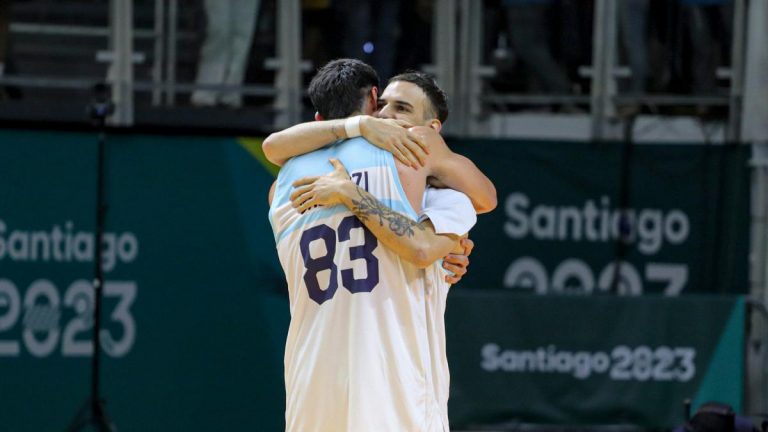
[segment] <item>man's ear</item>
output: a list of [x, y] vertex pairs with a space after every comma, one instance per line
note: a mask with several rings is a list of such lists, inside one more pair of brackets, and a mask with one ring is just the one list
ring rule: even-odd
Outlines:
[[373, 86], [369, 94], [370, 100], [370, 105], [372, 112], [375, 112], [378, 108], [378, 90], [377, 86]]
[[320, 121], [324, 120], [322, 116], [318, 113], [320, 112], [316, 112], [314, 118], [316, 121]]
[[433, 129], [437, 132], [440, 133], [442, 128], [442, 124], [440, 120], [438, 119], [433, 119], [428, 122], [427, 126]]
[[361, 113], [364, 115], [373, 115], [377, 109], [378, 97], [378, 90], [376, 86], [372, 86], [371, 88], [363, 100], [363, 103], [361, 107]]

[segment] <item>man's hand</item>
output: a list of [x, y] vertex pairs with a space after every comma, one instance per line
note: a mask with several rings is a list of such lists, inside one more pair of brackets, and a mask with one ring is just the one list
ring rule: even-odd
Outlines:
[[334, 166], [334, 171], [323, 176], [307, 177], [296, 180], [293, 184], [295, 189], [291, 196], [292, 205], [299, 213], [303, 213], [308, 209], [314, 206], [332, 206], [341, 204], [341, 192], [344, 187], [355, 186], [342, 163], [336, 159], [329, 159], [330, 163]]
[[443, 265], [444, 268], [454, 273], [454, 276], [450, 275], [445, 275], [445, 281], [450, 284], [454, 284], [460, 281], [462, 277], [466, 274], [469, 263], [468, 257], [474, 247], [474, 242], [468, 238], [461, 239], [460, 245], [464, 248], [463, 254], [450, 254], [444, 258]]
[[363, 116], [360, 123], [360, 129], [362, 136], [376, 146], [393, 154], [394, 157], [404, 164], [417, 169], [425, 164], [426, 156], [429, 152], [428, 147], [423, 139], [418, 135], [408, 130], [412, 125], [405, 121], [392, 119], [381, 119], [369, 116]]

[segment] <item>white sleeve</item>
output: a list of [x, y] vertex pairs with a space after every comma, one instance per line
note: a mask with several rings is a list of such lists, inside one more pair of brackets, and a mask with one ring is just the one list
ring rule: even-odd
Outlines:
[[463, 193], [450, 189], [441, 189], [426, 187], [422, 208], [423, 209], [419, 217], [419, 222], [428, 219], [431, 221], [437, 234], [453, 234], [461, 236], [467, 233], [475, 225], [477, 218], [476, 213], [470, 199]]

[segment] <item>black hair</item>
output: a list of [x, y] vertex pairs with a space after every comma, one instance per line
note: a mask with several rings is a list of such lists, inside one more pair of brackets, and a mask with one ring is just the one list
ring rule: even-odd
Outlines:
[[321, 67], [311, 81], [308, 90], [309, 96], [316, 111], [326, 120], [345, 118], [362, 109], [365, 98], [372, 87], [379, 85], [379, 78], [375, 70], [369, 65], [359, 60], [353, 59], [335, 59]]
[[735, 412], [731, 406], [724, 403], [711, 401], [701, 405], [694, 416], [686, 423], [685, 428], [687, 432], [735, 432]]
[[446, 93], [441, 89], [432, 75], [417, 71], [408, 71], [390, 78], [389, 83], [400, 81], [408, 82], [416, 85], [425, 93], [431, 105], [431, 109], [433, 117], [438, 119], [444, 123], [448, 117], [449, 111]]

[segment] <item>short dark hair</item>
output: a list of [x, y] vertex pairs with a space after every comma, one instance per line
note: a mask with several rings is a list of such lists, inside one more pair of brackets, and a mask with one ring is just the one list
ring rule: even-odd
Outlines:
[[407, 71], [403, 73], [390, 78], [389, 83], [400, 81], [408, 82], [416, 85], [425, 93], [430, 103], [433, 117], [438, 119], [442, 122], [446, 121], [449, 111], [446, 93], [441, 89], [432, 75], [418, 71]]
[[379, 78], [375, 70], [369, 65], [359, 60], [346, 58], [333, 60], [321, 67], [311, 81], [308, 90], [309, 96], [316, 111], [326, 120], [345, 118], [356, 112], [361, 110], [366, 96], [372, 87], [379, 85]]

